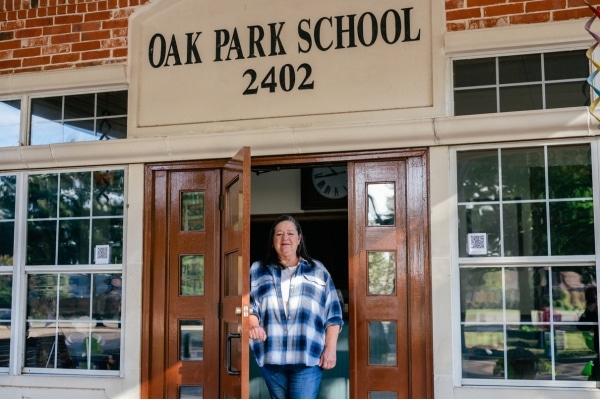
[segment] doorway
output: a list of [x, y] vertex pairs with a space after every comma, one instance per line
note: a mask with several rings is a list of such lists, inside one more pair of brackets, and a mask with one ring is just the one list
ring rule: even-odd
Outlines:
[[[348, 343], [338, 345], [338, 365], [332, 372], [341, 376], [324, 377], [323, 388], [329, 389], [328, 379], [335, 383], [333, 391], [323, 393], [321, 397], [380, 398], [431, 398], [433, 393], [431, 294], [428, 228], [427, 149], [387, 151], [287, 157], [264, 157], [251, 160], [254, 171], [297, 169], [294, 180], [282, 179], [292, 187], [283, 189], [281, 180], [269, 189], [252, 187], [252, 203], [265, 196], [277, 199], [261, 212], [252, 209], [249, 230], [250, 241], [248, 262], [261, 258], [264, 253], [271, 221], [277, 216], [286, 213], [296, 216], [302, 225], [311, 255], [323, 262], [330, 271], [346, 305], [344, 334]], [[224, 307], [231, 310], [233, 317], [244, 314], [244, 289], [238, 306], [224, 304], [224, 288], [218, 281], [225, 270], [230, 271], [244, 282], [248, 279], [239, 263], [220, 272], [220, 267], [231, 253], [223, 251], [225, 232], [219, 225], [226, 219], [221, 202], [223, 165], [222, 161], [154, 165], [147, 167], [145, 211], [145, 243], [142, 357], [143, 397], [185, 397], [189, 398], [220, 397], [222, 379], [214, 366], [227, 363], [230, 355], [242, 354], [242, 362], [228, 366], [227, 370], [237, 374], [233, 385], [255, 397], [264, 397], [252, 387], [251, 361], [242, 353], [249, 348], [242, 331], [228, 333], [228, 344], [209, 345], [205, 342], [201, 353], [193, 353], [202, 360], [184, 360], [188, 355], [185, 338], [178, 332], [203, 332], [205, 341], [223, 334]], [[181, 193], [202, 192], [206, 218], [203, 232], [179, 233], [182, 207]], [[327, 199], [302, 199], [303, 192], [310, 189], [302, 171], [325, 168], [316, 178], [341, 174], [337, 166], [342, 166], [347, 177], [346, 186], [337, 186], [337, 191], [320, 186]], [[202, 261], [205, 285], [202, 297], [190, 303], [180, 294], [182, 267], [186, 261], [190, 266], [191, 278], [195, 277], [192, 266]], [[181, 310], [180, 320], [170, 323], [172, 310]], [[338, 194], [344, 187], [348, 192], [346, 205]], [[294, 207], [282, 199], [290, 193], [295, 200]], [[259, 185], [252, 172], [252, 186]], [[199, 251], [198, 243], [203, 243], [205, 250]]]

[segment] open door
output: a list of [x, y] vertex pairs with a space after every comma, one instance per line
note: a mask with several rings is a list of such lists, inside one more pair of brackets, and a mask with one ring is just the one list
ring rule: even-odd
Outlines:
[[249, 348], [248, 337], [242, 333], [247, 331], [249, 298], [250, 227], [250, 147], [243, 147], [222, 169], [222, 186], [221, 271], [221, 335], [220, 398], [249, 398]]

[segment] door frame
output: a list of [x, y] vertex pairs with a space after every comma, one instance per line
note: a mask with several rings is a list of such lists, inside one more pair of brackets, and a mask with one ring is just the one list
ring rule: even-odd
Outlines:
[[[409, 342], [412, 347], [408, 349], [407, 361], [411, 368], [409, 375], [409, 397], [420, 398], [433, 398], [433, 334], [431, 288], [431, 276], [429, 208], [429, 153], [427, 148], [414, 148], [410, 149], [402, 149], [350, 152], [336, 152], [317, 154], [252, 157], [252, 168], [302, 167], [311, 165], [341, 163], [405, 160], [411, 158], [421, 159], [419, 168], [424, 186], [415, 192], [421, 194], [424, 203], [419, 211], [419, 226], [412, 227], [412, 234], [406, 247], [414, 256], [412, 261], [418, 265], [411, 265], [411, 270], [419, 276], [410, 277], [413, 283], [411, 290], [417, 289], [422, 291], [409, 300], [409, 308], [416, 317], [408, 328]], [[357, 361], [352, 350], [357, 341], [356, 327], [350, 320], [350, 345], [350, 398], [357, 398], [357, 386], [361, 378], [358, 374]], [[352, 241], [353, 230], [350, 225], [348, 231], [349, 249]], [[355, 300], [350, 296], [349, 305], [351, 315]], [[353, 205], [350, 201], [348, 207], [348, 220], [351, 225], [350, 210]], [[349, 175], [349, 192], [352, 178]], [[419, 200], [414, 196], [409, 198], [414, 201]], [[411, 196], [411, 192], [407, 192], [407, 197]]]
[[[429, 161], [427, 148], [374, 151], [344, 152], [299, 155], [257, 156], [252, 158], [250, 167], [275, 168], [280, 166], [295, 167], [332, 163], [396, 160], [411, 158], [422, 158], [424, 186], [422, 191], [425, 195], [421, 236], [417, 242], [408, 245], [414, 248], [419, 248], [422, 253], [420, 260], [422, 267], [422, 293], [419, 293], [419, 305], [420, 317], [413, 327], [409, 328], [409, 334], [419, 335], [418, 349], [410, 349], [409, 360], [418, 366], [418, 371], [411, 371], [411, 377], [419, 379], [423, 387], [417, 390], [418, 398], [433, 398], [433, 331], [431, 297], [431, 265], [429, 243]], [[157, 278], [147, 271], [158, 267], [156, 255], [166, 253], [166, 244], [160, 243], [145, 229], [144, 238], [142, 292], [141, 385], [141, 398], [160, 397], [161, 389], [165, 387], [163, 369], [164, 363], [159, 361], [166, 358], [164, 340], [151, 341], [151, 333], [165, 324], [165, 308], [166, 295], [165, 290], [156, 290], [149, 294], [149, 288], [157, 287], [152, 281]], [[166, 179], [167, 171], [191, 169], [222, 169], [227, 160], [216, 160], [147, 164], [145, 170], [144, 205], [144, 227], [152, 226], [153, 217], [167, 212], [167, 208], [159, 209], [154, 206], [165, 193], [154, 193], [154, 186], [148, 184], [157, 179]], [[352, 386], [360, 381], [351, 355], [350, 374], [350, 397], [356, 397]], [[354, 301], [351, 297], [349, 303], [351, 310]], [[349, 242], [353, 230], [349, 229]], [[353, 344], [351, 337], [350, 346], [351, 354]], [[354, 328], [350, 326], [350, 335]]]

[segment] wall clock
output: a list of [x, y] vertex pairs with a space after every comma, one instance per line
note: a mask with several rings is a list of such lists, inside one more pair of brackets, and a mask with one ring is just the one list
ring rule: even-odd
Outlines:
[[301, 208], [307, 210], [322, 209], [347, 208], [348, 187], [348, 183], [347, 169], [345, 165], [307, 168], [302, 169], [301, 174]]

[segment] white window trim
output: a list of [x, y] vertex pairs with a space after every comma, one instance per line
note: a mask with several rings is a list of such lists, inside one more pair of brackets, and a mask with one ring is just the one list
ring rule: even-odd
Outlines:
[[[111, 265], [98, 265], [94, 264], [74, 266], [25, 266], [26, 254], [27, 198], [27, 178], [30, 174], [40, 172], [50, 172], [55, 173], [98, 170], [99, 168], [88, 168], [56, 169], [41, 171], [21, 171], [1, 174], [5, 175], [15, 175], [17, 179], [15, 214], [15, 233], [13, 259], [13, 267], [0, 266], [0, 272], [11, 272], [13, 277], [11, 317], [11, 335], [10, 360], [8, 369], [0, 369], [0, 375], [19, 376], [29, 375], [62, 376], [80, 377], [91, 376], [98, 378], [123, 378], [125, 374], [126, 332], [126, 317], [127, 267], [127, 232], [128, 204], [129, 170], [127, 165], [110, 166], [111, 169], [123, 169], [125, 181], [124, 191], [125, 205], [123, 211], [123, 240], [122, 263]], [[103, 273], [120, 272], [122, 276], [123, 288], [121, 301], [122, 307], [120, 341], [121, 356], [119, 362], [119, 370], [110, 372], [100, 372], [93, 370], [50, 369], [30, 368], [24, 366], [25, 346], [25, 327], [27, 300], [27, 273], [38, 272], [61, 273], [65, 272], [94, 273]]]
[[[517, 380], [483, 379], [462, 379], [462, 352], [460, 296], [460, 265], [476, 266], [497, 265], [506, 266], [514, 263], [523, 264], [542, 264], [546, 265], [551, 261], [553, 266], [568, 262], [570, 264], [596, 264], [597, 279], [600, 278], [600, 179], [600, 141], [593, 139], [581, 139], [577, 140], [544, 141], [513, 143], [492, 143], [457, 146], [449, 149], [450, 173], [449, 182], [450, 200], [449, 235], [451, 242], [450, 254], [451, 258], [451, 288], [452, 332], [452, 376], [454, 387], [480, 389], [494, 386], [505, 389], [520, 388], [545, 388], [578, 389], [597, 388], [597, 382], [579, 381], [536, 381], [536, 385], [532, 386], [530, 382], [521, 382]], [[592, 158], [592, 172], [594, 211], [595, 247], [596, 254], [591, 256], [529, 257], [489, 257], [459, 258], [458, 220], [457, 181], [457, 152], [462, 151], [488, 149], [530, 147], [577, 144], [590, 143]]]

